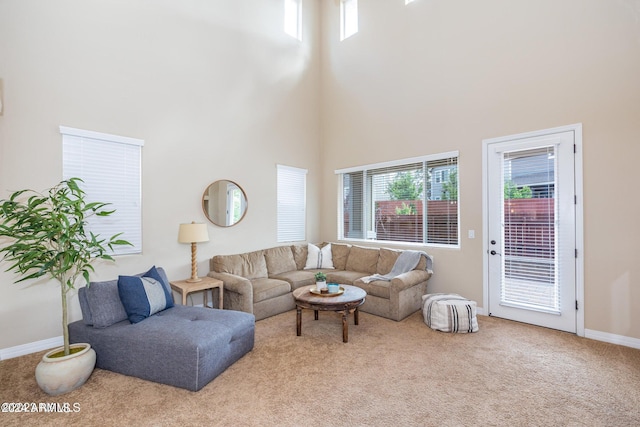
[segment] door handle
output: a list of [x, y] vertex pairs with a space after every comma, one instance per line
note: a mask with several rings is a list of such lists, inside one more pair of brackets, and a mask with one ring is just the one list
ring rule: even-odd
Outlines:
[[498, 253], [495, 251], [495, 250], [491, 250], [489, 253], [492, 255], [502, 255]]

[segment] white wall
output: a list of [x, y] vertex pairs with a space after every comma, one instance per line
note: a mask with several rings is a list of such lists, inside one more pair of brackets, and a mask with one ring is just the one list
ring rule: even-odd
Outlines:
[[[208, 259], [215, 254], [239, 252], [276, 245], [276, 163], [308, 168], [308, 240], [318, 240], [319, 148], [319, 105], [318, 18], [316, 2], [305, 1], [302, 43], [283, 33], [283, 2], [279, 0], [206, 1], [97, 0], [1, 0], [0, 5], [0, 75], [4, 88], [4, 113], [0, 118], [0, 198], [5, 198], [14, 190], [29, 188], [41, 190], [56, 184], [62, 177], [60, 125], [143, 139], [143, 255], [120, 257], [115, 265], [100, 265], [94, 279], [105, 280], [142, 271], [155, 264], [164, 267], [172, 280], [190, 276], [190, 246], [177, 243], [178, 225], [183, 222], [207, 222], [201, 208], [201, 196], [208, 184], [218, 179], [231, 179], [243, 187], [248, 197], [248, 211], [244, 221], [232, 228], [209, 227], [210, 242], [198, 245], [199, 273], [208, 273]], [[5, 325], [0, 336], [0, 350], [61, 335], [59, 290], [55, 282], [40, 286], [12, 284], [16, 275], [0, 272], [0, 324]], [[71, 321], [81, 318], [76, 296], [71, 303]]]
[[[323, 204], [329, 213], [337, 210], [335, 169], [456, 150], [460, 150], [459, 167], [462, 242], [460, 249], [425, 248], [435, 257], [434, 274], [427, 289], [431, 292], [455, 291], [479, 302], [483, 301], [482, 228], [482, 140], [577, 123], [583, 123], [584, 167], [585, 329], [640, 339], [640, 267], [637, 241], [640, 236], [640, 203], [634, 192], [640, 148], [640, 2], [636, 0], [547, 0], [525, 1], [489, 0], [418, 0], [406, 6], [402, 0], [369, 0], [359, 2], [359, 33], [339, 42], [338, 1], [322, 2], [323, 156]], [[324, 240], [336, 239], [336, 215], [323, 215], [321, 232]], [[476, 239], [467, 239], [467, 230], [475, 229]]]
[[[336, 239], [336, 169], [457, 149], [460, 153], [461, 234], [474, 228], [477, 239], [463, 237], [461, 250], [426, 249], [435, 256], [435, 276], [430, 280], [429, 291], [456, 291], [482, 302], [481, 148], [483, 139], [583, 122], [584, 141], [585, 271], [585, 328], [640, 339], [640, 267], [636, 242], [640, 232], [640, 205], [633, 193], [640, 148], [640, 1], [636, 0], [548, 0], [526, 1], [490, 0], [418, 0], [405, 7], [403, 0], [369, 0], [360, 2], [360, 33], [339, 43], [338, 2], [304, 0], [304, 43], [299, 43], [283, 34], [281, 0], [196, 1], [140, 0], [0, 0], [0, 77], [3, 83], [4, 115], [0, 116], [0, 198], [25, 187], [45, 189], [61, 179], [61, 125], [144, 139], [143, 160], [143, 255], [120, 258], [116, 265], [99, 266], [95, 279], [112, 279], [119, 273], [136, 273], [154, 264], [166, 267], [172, 279], [189, 277], [189, 246], [176, 243], [179, 222], [206, 221], [199, 205], [206, 184], [223, 177], [240, 183], [248, 194], [249, 212], [240, 225], [226, 229], [209, 226], [211, 242], [199, 245], [199, 271], [208, 271], [207, 259], [215, 254], [240, 252], [275, 245], [275, 163], [308, 168], [308, 241]], [[0, 333], [0, 349], [60, 336], [58, 286], [12, 285], [15, 276], [0, 271], [0, 325], [12, 325]], [[72, 320], [81, 318], [76, 299], [72, 300]], [[320, 18], [322, 22], [322, 45], [318, 39]]]

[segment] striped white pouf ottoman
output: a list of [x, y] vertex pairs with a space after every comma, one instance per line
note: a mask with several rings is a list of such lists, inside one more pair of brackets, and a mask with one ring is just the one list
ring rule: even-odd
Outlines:
[[438, 294], [427, 294], [422, 296], [422, 304], [424, 321], [432, 329], [444, 332], [459, 333], [469, 333], [479, 331], [476, 314], [476, 302], [467, 299], [457, 294], [448, 294], [440, 293]]

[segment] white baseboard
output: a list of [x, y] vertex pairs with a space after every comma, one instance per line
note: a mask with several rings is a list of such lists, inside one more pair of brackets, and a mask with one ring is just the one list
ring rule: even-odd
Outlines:
[[[43, 340], [13, 347], [0, 349], [0, 360], [4, 360], [38, 352], [58, 347], [63, 345], [63, 337], [60, 336]], [[585, 338], [593, 339], [599, 341], [640, 349], [640, 339], [633, 338], [620, 335], [585, 329]], [[486, 315], [483, 308], [477, 308], [477, 314], [482, 315]]]
[[[629, 347], [633, 348], [640, 349], [640, 339], [619, 335], [604, 332], [593, 330], [585, 329], [584, 333], [584, 337], [590, 339]], [[487, 314], [483, 307], [477, 307], [477, 315], [487, 315]]]
[[4, 360], [21, 356], [46, 350], [62, 346], [64, 343], [62, 335], [57, 337], [51, 338], [18, 346], [2, 349], [0, 349], [0, 360]]
[[593, 330], [585, 329], [585, 338], [587, 338], [605, 342], [640, 349], [640, 339], [633, 338], [614, 334], [597, 331]]

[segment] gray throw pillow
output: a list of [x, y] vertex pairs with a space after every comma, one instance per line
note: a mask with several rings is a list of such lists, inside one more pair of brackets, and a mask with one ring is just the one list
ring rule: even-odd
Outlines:
[[[83, 291], [79, 289], [79, 296], [83, 317], [84, 324], [91, 325], [96, 328], [105, 328], [129, 318], [121, 301], [118, 289], [118, 279], [109, 281], [93, 282]], [[150, 270], [134, 275], [138, 277], [147, 276], [153, 277], [160, 281], [170, 296], [171, 290], [169, 282], [165, 272], [162, 268], [157, 268], [154, 266]], [[172, 300], [167, 303], [167, 308], [173, 306]]]
[[89, 326], [93, 326], [93, 320], [89, 306], [86, 293], [87, 288], [86, 286], [78, 289], [78, 296], [82, 314], [83, 318], [83, 323]]
[[86, 297], [94, 327], [97, 328], [105, 328], [128, 318], [127, 314], [120, 299], [118, 291], [118, 280], [109, 280], [111, 281], [93, 282], [86, 289]]

